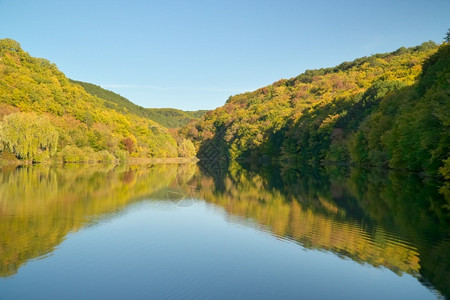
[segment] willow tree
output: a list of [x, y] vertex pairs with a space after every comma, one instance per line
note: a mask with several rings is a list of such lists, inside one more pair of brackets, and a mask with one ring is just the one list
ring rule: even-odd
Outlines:
[[55, 153], [57, 149], [58, 137], [58, 133], [47, 117], [33, 113], [14, 113], [5, 117], [3, 121], [0, 124], [0, 147], [4, 150], [10, 151], [12, 153], [19, 159], [39, 162], [49, 157]]
[[178, 155], [181, 157], [189, 157], [187, 158], [195, 157], [196, 155], [196, 151], [195, 147], [191, 141], [187, 139], [183, 139], [183, 141], [179, 144], [178, 149]]

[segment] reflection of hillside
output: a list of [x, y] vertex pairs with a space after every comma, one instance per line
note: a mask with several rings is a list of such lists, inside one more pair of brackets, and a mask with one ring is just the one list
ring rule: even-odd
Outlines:
[[131, 202], [166, 188], [176, 180], [191, 176], [195, 170], [195, 166], [160, 165], [133, 167], [118, 167], [73, 165], [62, 168], [54, 168], [39, 166], [0, 172], [0, 276], [8, 276], [16, 273], [18, 268], [28, 260], [44, 255], [52, 251], [64, 238], [69, 233], [80, 229], [111, 213], [120, 211]]
[[186, 205], [185, 200], [199, 198], [224, 208], [228, 213], [233, 222], [245, 222], [247, 218], [254, 220], [250, 224], [273, 234], [278, 237], [296, 241], [305, 248], [329, 251], [345, 258], [379, 267], [386, 267], [398, 274], [407, 273], [417, 277], [425, 284], [437, 289], [444, 295], [449, 296], [450, 268], [450, 233], [448, 204], [436, 185], [416, 177], [399, 175], [328, 168], [313, 171], [261, 169], [256, 173], [243, 169], [238, 165], [232, 164], [228, 173], [223, 172], [202, 174], [195, 165], [169, 165], [109, 167], [75, 165], [56, 168], [41, 166], [28, 167], [0, 172], [0, 276], [9, 276], [17, 272], [18, 268], [29, 260], [50, 253], [63, 241], [66, 235], [123, 211], [129, 204], [140, 199], [162, 199], [173, 200], [178, 205]]
[[[413, 274], [417, 273], [420, 268], [418, 254], [414, 248], [400, 241], [391, 241], [389, 235], [380, 227], [369, 233], [359, 223], [346, 220], [339, 216], [340, 212], [336, 206], [322, 198], [317, 198], [317, 205], [314, 209], [305, 205], [300, 201], [286, 201], [286, 197], [278, 191], [264, 189], [261, 178], [255, 177], [246, 182], [234, 185], [230, 179], [226, 179], [226, 191], [222, 194], [214, 194], [212, 182], [206, 179], [202, 179], [202, 196], [209, 202], [222, 206], [230, 214], [248, 217], [252, 218], [278, 236], [296, 240], [306, 247], [310, 248], [327, 250], [347, 256], [359, 262], [366, 262], [376, 266], [384, 266], [396, 272], [405, 272]], [[322, 212], [317, 209], [321, 208]]]
[[[360, 263], [368, 263], [377, 267], [383, 266], [399, 274], [406, 273], [414, 275], [427, 285], [427, 281], [446, 295], [448, 290], [450, 260], [448, 211], [442, 210], [445, 204], [436, 187], [419, 181], [414, 176], [407, 178], [393, 174], [369, 174], [359, 171], [353, 171], [350, 175], [342, 174], [331, 175], [334, 170], [326, 174], [305, 174], [286, 171], [282, 175], [274, 170], [258, 170], [257, 174], [231, 166], [229, 175], [221, 178], [197, 177], [195, 182], [200, 188], [201, 197], [212, 203], [222, 206], [229, 214], [253, 219], [265, 229], [280, 237], [296, 241], [307, 248], [331, 251], [341, 256], [348, 257]], [[221, 189], [216, 189], [218, 183]]]
[[389, 228], [395, 229], [395, 233], [407, 240], [416, 247], [420, 255], [420, 269], [421, 279], [427, 285], [431, 284], [446, 296], [450, 298], [450, 214], [449, 207], [450, 199], [439, 193], [439, 184], [430, 179], [421, 180], [417, 175], [392, 173], [373, 174], [375, 172], [364, 172], [354, 169], [346, 183], [347, 188], [357, 201], [359, 206], [372, 220]]

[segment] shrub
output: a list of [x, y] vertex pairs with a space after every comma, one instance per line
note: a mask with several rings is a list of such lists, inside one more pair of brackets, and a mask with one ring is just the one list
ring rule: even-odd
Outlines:
[[82, 150], [75, 146], [66, 146], [61, 152], [61, 154], [63, 162], [68, 163], [82, 162], [86, 161], [86, 157]]
[[98, 161], [101, 162], [112, 162], [116, 161], [116, 157], [110, 153], [110, 152], [106, 150], [101, 150], [103, 151], [98, 152]]
[[115, 153], [116, 158], [121, 162], [125, 162], [128, 161], [128, 152], [124, 150], [116, 150]]

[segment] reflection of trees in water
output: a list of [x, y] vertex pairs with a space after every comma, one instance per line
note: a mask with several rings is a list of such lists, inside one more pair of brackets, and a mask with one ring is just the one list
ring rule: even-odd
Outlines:
[[141, 199], [168, 187], [178, 178], [185, 180], [195, 172], [195, 165], [179, 167], [171, 165], [136, 166], [90, 165], [74, 164], [56, 168], [41, 166], [27, 167], [9, 170], [3, 170], [0, 175], [0, 276], [8, 276], [16, 273], [18, 268], [28, 260], [50, 253], [65, 237], [70, 232], [79, 230], [84, 226], [95, 223], [100, 218], [104, 218], [113, 213], [119, 213], [125, 206], [134, 201]]
[[268, 167], [253, 169], [232, 162], [226, 171], [218, 171], [204, 166], [188, 165], [109, 166], [69, 165], [56, 168], [37, 166], [0, 171], [0, 276], [12, 276], [25, 261], [50, 253], [70, 233], [121, 212], [129, 204], [140, 199], [171, 199], [176, 205], [187, 206], [192, 198], [200, 198], [225, 208], [233, 222], [244, 221], [248, 218], [255, 220], [252, 224], [277, 236], [294, 240], [306, 248], [330, 251], [361, 263], [368, 263], [376, 267], [385, 266], [398, 274], [408, 273], [418, 277], [425, 284], [436, 288], [445, 295], [449, 295], [450, 265], [449, 217], [448, 202], [439, 192], [439, 186], [430, 180], [425, 181], [416, 176], [384, 172], [374, 172], [329, 166], [325, 168], [307, 169], [280, 169]]
[[212, 174], [216, 176], [196, 176], [196, 184], [201, 186], [201, 196], [209, 202], [222, 206], [229, 214], [252, 218], [265, 229], [278, 236], [295, 240], [307, 248], [325, 249], [363, 263], [387, 267], [398, 274], [408, 273], [417, 277], [427, 285], [435, 286], [445, 295], [449, 295], [450, 268], [450, 221], [447, 200], [439, 192], [439, 183], [413, 175], [382, 171], [368, 171], [331, 166], [313, 169], [294, 169], [260, 168], [253, 171], [243, 168], [237, 164], [230, 164], [228, 175], [220, 176], [220, 171]]

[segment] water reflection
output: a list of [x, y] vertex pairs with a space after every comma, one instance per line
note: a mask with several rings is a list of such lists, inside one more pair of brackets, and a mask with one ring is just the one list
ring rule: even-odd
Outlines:
[[43, 166], [26, 167], [15, 169], [5, 169], [0, 172], [0, 276], [7, 277], [17, 273], [20, 267], [28, 261], [51, 253], [70, 233], [106, 220], [122, 213], [129, 204], [145, 199], [168, 199], [174, 205], [185, 207], [192, 205], [196, 199], [202, 199], [224, 209], [228, 214], [230, 222], [238, 222], [295, 242], [306, 248], [332, 252], [341, 257], [377, 267], [385, 267], [400, 275], [406, 273], [414, 276], [429, 288], [438, 290], [443, 295], [450, 296], [450, 228], [449, 201], [440, 192], [438, 183], [412, 175], [331, 167], [312, 170], [296, 170], [271, 168], [267, 167], [253, 171], [236, 164], [230, 166], [228, 172], [219, 172], [194, 165], [159, 165], [145, 166], [66, 165], [55, 168]]
[[85, 165], [75, 164], [57, 168], [42, 166], [26, 167], [0, 171], [0, 276], [9, 276], [15, 274], [20, 266], [28, 260], [47, 254], [63, 241], [66, 235], [85, 226], [100, 222], [102, 218], [108, 218], [114, 213], [119, 213], [131, 202], [153, 195], [158, 198], [167, 193], [171, 184], [176, 184], [177, 180], [186, 181], [195, 171], [195, 165], [178, 168], [172, 165], [143, 166], [125, 166]]
[[361, 263], [367, 263], [377, 267], [383, 266], [398, 274], [407, 273], [416, 277], [425, 285], [437, 289], [448, 296], [450, 292], [450, 228], [449, 199], [440, 194], [439, 183], [430, 179], [423, 179], [416, 175], [374, 170], [353, 169], [331, 166], [320, 169], [307, 169], [301, 170], [265, 168], [253, 172], [233, 164], [227, 176], [217, 176], [209, 170], [210, 178], [200, 176], [197, 183], [202, 186], [202, 198], [224, 207], [231, 215], [239, 215], [252, 218], [276, 235], [297, 241], [304, 247], [331, 251], [343, 257], [347, 257]]

